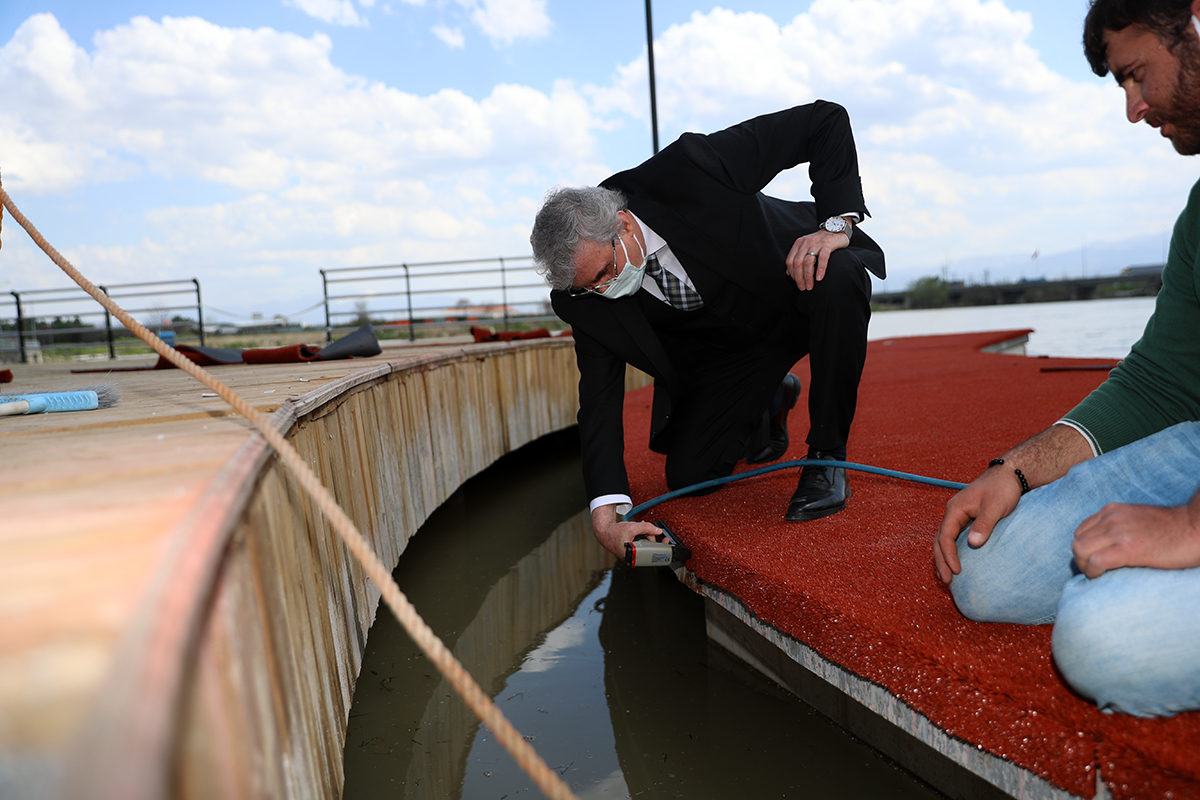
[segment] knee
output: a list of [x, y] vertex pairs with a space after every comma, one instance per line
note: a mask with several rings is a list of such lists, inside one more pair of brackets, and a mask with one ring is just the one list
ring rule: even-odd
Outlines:
[[[683, 458], [669, 453], [665, 466], [664, 471], [668, 489], [674, 491], [717, 478], [724, 477], [732, 472], [732, 465], [727, 469], [723, 470], [720, 465], [701, 463], [701, 460], [693, 457]], [[704, 494], [715, 491], [719, 486], [702, 491], [697, 494]]]
[[954, 577], [950, 585], [951, 594], [958, 609], [966, 618], [979, 622], [1003, 621], [996, 609], [1003, 604], [1003, 587], [997, 571], [986, 566], [989, 554], [981, 548], [971, 547], [967, 541], [969, 528], [961, 533], [957, 541], [957, 548], [961, 569], [960, 573]]
[[957, 608], [968, 619], [978, 622], [998, 621], [994, 610], [1000, 594], [1000, 586], [992, 579], [988, 570], [979, 567], [976, 551], [967, 544], [967, 530], [960, 534], [957, 544], [960, 563], [962, 568], [959, 574], [955, 575], [950, 585], [951, 594]]
[[1183, 645], [1153, 612], [1147, 613], [1145, 597], [1141, 608], [1133, 607], [1117, 586], [1115, 593], [1103, 578], [1093, 581], [1079, 576], [1065, 589], [1052, 637], [1052, 652], [1055, 663], [1063, 678], [1075, 691], [1094, 702], [1102, 709], [1145, 717], [1169, 715], [1198, 707], [1200, 690], [1195, 648]]
[[1048, 623], [1054, 619], [1062, 584], [1066, 578], [1048, 574], [1028, 554], [1003, 545], [1004, 531], [1009, 520], [1005, 520], [995, 529], [987, 542], [979, 547], [972, 547], [967, 541], [968, 530], [961, 533], [956, 543], [962, 571], [952, 579], [950, 588], [955, 604], [966, 618], [979, 622], [1005, 622], [1031, 625]]
[[1102, 607], [1090, 602], [1064, 602], [1060, 608], [1052, 636], [1052, 652], [1055, 663], [1064, 680], [1078, 693], [1095, 702], [1102, 708], [1113, 708], [1130, 713], [1136, 713], [1122, 697], [1138, 681], [1138, 676], [1130, 673], [1129, 666], [1138, 660], [1136, 654], [1125, 651], [1126, 642], [1122, 642], [1110, 622], [1104, 619]]
[[855, 253], [846, 249], [839, 249], [830, 254], [826, 273], [821, 282], [824, 289], [834, 295], [834, 299], [850, 305], [858, 305], [864, 302], [869, 303], [870, 291], [870, 280], [864, 267]]

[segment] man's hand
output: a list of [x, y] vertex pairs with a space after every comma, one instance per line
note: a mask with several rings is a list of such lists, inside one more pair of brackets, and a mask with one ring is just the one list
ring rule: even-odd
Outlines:
[[1109, 503], [1098, 512], [1082, 522], [1076, 530], [1072, 548], [1076, 564], [1090, 578], [1095, 578], [1109, 570], [1129, 566], [1149, 567], [1161, 569], [1182, 569], [1200, 566], [1200, 492], [1188, 504], [1176, 507]]
[[801, 292], [812, 290], [817, 282], [823, 279], [826, 273], [830, 254], [849, 245], [850, 241], [849, 233], [834, 233], [823, 230], [798, 238], [793, 245], [785, 261], [788, 275], [793, 278]]
[[656, 537], [661, 533], [661, 529], [649, 522], [618, 522], [615, 505], [603, 505], [595, 508], [592, 512], [593, 529], [597, 539], [604, 547], [622, 560], [625, 555], [624, 545], [633, 540], [636, 536], [644, 534]]
[[956, 544], [957, 536], [969, 525], [973, 525], [968, 540], [972, 547], [982, 546], [990, 536], [996, 524], [1015, 509], [1021, 496], [1021, 483], [1014, 473], [1015, 468], [1020, 468], [1030, 487], [1036, 488], [1061, 478], [1073, 465], [1092, 457], [1091, 449], [1083, 435], [1070, 426], [1056, 424], [1027, 440], [1003, 455], [1004, 464], [991, 467], [949, 501], [943, 521], [935, 537], [934, 548], [935, 567], [941, 580], [948, 584], [961, 570]]
[[947, 502], [945, 515], [935, 538], [934, 549], [935, 568], [941, 580], [948, 585], [961, 570], [956, 541], [960, 533], [969, 525], [973, 526], [967, 541], [974, 547], [982, 546], [987, 540], [996, 524], [1015, 509], [1021, 496], [1020, 484], [1011, 470], [1002, 465], [989, 469]]

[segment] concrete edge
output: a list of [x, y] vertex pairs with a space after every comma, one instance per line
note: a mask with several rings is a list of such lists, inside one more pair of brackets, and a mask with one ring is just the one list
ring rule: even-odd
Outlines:
[[[759, 619], [737, 597], [715, 586], [702, 582], [684, 568], [676, 569], [677, 577], [705, 599], [706, 626], [710, 639], [908, 771], [949, 797], [976, 800], [991, 798], [1019, 798], [1023, 800], [1083, 800], [1078, 796], [1059, 788], [1035, 774], [948, 733], [881, 686], [859, 676], [821, 655], [817, 651]], [[1111, 795], [1097, 774], [1095, 800], [1109, 800]]]

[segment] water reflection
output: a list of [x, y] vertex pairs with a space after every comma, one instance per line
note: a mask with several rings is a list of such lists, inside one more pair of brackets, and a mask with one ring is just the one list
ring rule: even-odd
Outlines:
[[[609, 594], [611, 572], [606, 572], [603, 581], [580, 602], [574, 615], [546, 636], [543, 644], [529, 653], [519, 671], [510, 676], [495, 700], [503, 712], [580, 797], [629, 797], [619, 762], [605, 693], [604, 655], [599, 636], [606, 598]], [[527, 793], [541, 795], [486, 728], [480, 730], [467, 761], [462, 794], [464, 798], [496, 798]]]
[[[579, 476], [578, 451], [572, 433], [527, 447], [467, 484], [431, 518], [411, 544], [395, 574], [401, 587], [518, 729], [581, 798], [878, 797], [937, 797], [934, 793], [706, 641], [702, 600], [677, 582], [667, 570], [618, 568], [592, 537]], [[472, 798], [538, 797], [539, 792], [384, 612], [372, 629], [348, 728], [345, 761], [345, 797]]]
[[[465, 485], [429, 518], [410, 544], [393, 575], [420, 614], [494, 699], [527, 653], [541, 645], [546, 633], [557, 628], [598, 584], [612, 559], [591, 540], [588, 522], [578, 511], [585, 506], [574, 432], [545, 439], [500, 462]], [[345, 753], [345, 797], [375, 797], [380, 791], [411, 798], [460, 796], [467, 755], [480, 725], [389, 614], [384, 609], [372, 626], [348, 725]]]

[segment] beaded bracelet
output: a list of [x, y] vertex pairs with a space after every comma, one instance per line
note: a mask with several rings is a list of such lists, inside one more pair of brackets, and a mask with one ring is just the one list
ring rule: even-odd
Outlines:
[[[1022, 491], [1022, 495], [1030, 491], [1030, 487], [1025, 477], [1020, 469], [1014, 467], [1014, 472], [1020, 483]], [[995, 458], [990, 461], [988, 467], [990, 468], [994, 466], [1002, 465], [1005, 463], [1003, 458]]]

